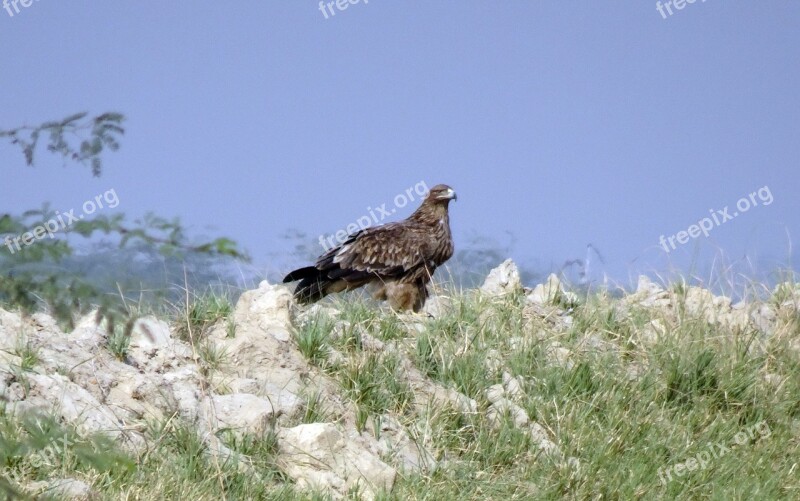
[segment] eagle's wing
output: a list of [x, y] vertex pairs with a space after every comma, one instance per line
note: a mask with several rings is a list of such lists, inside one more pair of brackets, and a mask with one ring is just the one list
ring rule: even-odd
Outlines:
[[406, 222], [398, 222], [359, 231], [353, 234], [340, 246], [331, 250], [319, 258], [315, 266], [321, 270], [330, 270], [328, 274], [330, 278], [347, 278], [354, 275], [364, 277], [369, 276], [417, 278], [433, 273], [433, 263], [427, 262], [428, 240], [423, 229], [410, 225]]

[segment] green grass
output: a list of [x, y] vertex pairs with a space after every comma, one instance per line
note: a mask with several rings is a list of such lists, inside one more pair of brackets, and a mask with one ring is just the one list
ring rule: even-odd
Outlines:
[[400, 415], [404, 415], [410, 412], [413, 399], [413, 393], [407, 383], [400, 377], [398, 357], [390, 353], [380, 354], [367, 353], [362, 356], [349, 359], [346, 363], [335, 367], [333, 371], [340, 383], [345, 395], [352, 400], [357, 407], [358, 414], [357, 419], [359, 432], [363, 430], [368, 416], [377, 417], [391, 410]]
[[20, 358], [20, 362], [19, 366], [22, 371], [29, 371], [40, 362], [39, 350], [30, 343], [19, 340], [15, 349], [15, 355]]
[[112, 326], [106, 338], [106, 347], [119, 361], [124, 361], [128, 353], [131, 337], [130, 329], [131, 328], [117, 324]]
[[[357, 430], [379, 436], [381, 417], [388, 415], [417, 430], [417, 438], [438, 460], [438, 468], [424, 473], [401, 471], [391, 492], [380, 493], [377, 500], [514, 499], [799, 499], [800, 489], [800, 312], [785, 305], [778, 312], [779, 323], [771, 337], [750, 329], [732, 330], [692, 317], [682, 303], [690, 292], [686, 283], [674, 285], [676, 308], [655, 310], [634, 306], [623, 308], [619, 300], [600, 293], [552, 305], [544, 312], [530, 309], [520, 294], [492, 300], [472, 294], [453, 294], [451, 307], [442, 317], [402, 316], [358, 299], [337, 303], [338, 318], [319, 314], [300, 323], [294, 333], [294, 345], [314, 367], [314, 371], [336, 385], [338, 396], [354, 404]], [[114, 461], [82, 461], [79, 453], [69, 451], [51, 465], [34, 468], [25, 452], [30, 445], [27, 428], [6, 415], [0, 445], [1, 472], [15, 489], [29, 481], [69, 475], [87, 481], [106, 499], [325, 499], [321, 493], [301, 492], [281, 470], [274, 430], [256, 436], [222, 432], [218, 436], [237, 456], [225, 459], [211, 454], [192, 426], [174, 417], [148, 425], [148, 452], [117, 469], [104, 467]], [[511, 377], [520, 382], [521, 393], [509, 397], [545, 430], [562, 454], [545, 455], [531, 435], [515, 425], [511, 414], [489, 419], [487, 389]], [[473, 413], [444, 403], [419, 407], [402, 367], [410, 361], [425, 377], [476, 400], [477, 410]], [[309, 386], [299, 423], [340, 421], [343, 410]], [[226, 364], [226, 355], [200, 345], [199, 358], [210, 371]], [[792, 298], [791, 291], [780, 288], [766, 301], [775, 308]], [[569, 308], [573, 324], [560, 328], [553, 318]], [[569, 351], [565, 361], [553, 357], [554, 345]], [[365, 342], [366, 334], [384, 342], [382, 350]], [[647, 333], [653, 322], [664, 328], [656, 336]], [[26, 356], [35, 366], [35, 353]]]
[[304, 396], [303, 414], [300, 422], [305, 424], [314, 423], [323, 423], [332, 421], [332, 414], [325, 406], [322, 395], [319, 391], [309, 391]]
[[147, 433], [150, 446], [140, 458], [130, 457], [110, 441], [99, 436], [85, 438], [72, 429], [62, 427], [51, 419], [14, 419], [4, 416], [0, 421], [0, 490], [13, 491], [19, 500], [36, 494], [18, 486], [26, 481], [51, 480], [61, 478], [76, 478], [90, 484], [102, 499], [174, 499], [183, 498], [203, 500], [229, 499], [290, 500], [323, 499], [319, 494], [298, 492], [277, 466], [277, 437], [271, 430], [261, 435], [237, 435], [220, 432], [220, 438], [237, 455], [226, 459], [209, 453], [208, 446], [202, 442], [194, 428], [172, 419], [150, 423]]
[[0, 410], [0, 479], [9, 479], [6, 485], [24, 497], [24, 489], [18, 486], [26, 481], [37, 481], [71, 477], [83, 479], [91, 483], [96, 482], [99, 486], [115, 475], [126, 475], [135, 470], [135, 462], [130, 456], [119, 450], [117, 445], [110, 440], [100, 435], [84, 436], [71, 428], [63, 426], [54, 419], [43, 416], [10, 416]]
[[324, 364], [328, 357], [331, 340], [331, 335], [334, 325], [333, 320], [323, 315], [316, 315], [304, 323], [294, 331], [294, 337], [300, 352], [313, 364], [320, 366]]
[[197, 353], [199, 357], [201, 372], [206, 376], [223, 368], [230, 360], [230, 355], [224, 347], [220, 347], [216, 344], [210, 341], [204, 341], [197, 347]]
[[210, 291], [204, 294], [193, 296], [187, 295], [187, 304], [181, 305], [178, 309], [175, 321], [175, 330], [179, 339], [194, 342], [203, 338], [211, 327], [221, 321], [227, 321], [226, 332], [230, 338], [235, 332], [235, 325], [231, 318], [233, 311], [233, 305], [229, 296], [225, 294]]
[[[481, 415], [467, 417], [456, 411], [439, 413], [432, 434], [448, 466], [427, 477], [405, 475], [395, 488], [397, 499], [475, 498], [500, 499], [637, 499], [647, 498], [786, 499], [800, 496], [800, 482], [794, 474], [800, 449], [798, 413], [800, 409], [800, 365], [797, 348], [789, 339], [773, 339], [764, 355], [752, 354], [753, 332], [730, 332], [696, 319], [665, 320], [660, 312], [633, 309], [628, 317], [618, 318], [608, 298], [598, 297], [573, 307], [574, 324], [565, 332], [556, 332], [534, 317], [525, 328], [522, 309], [511, 300], [483, 305], [473, 299], [461, 298], [473, 307], [455, 309], [451, 316], [429, 322], [428, 330], [417, 338], [411, 357], [423, 373], [476, 399], [481, 407], [483, 390], [500, 379], [484, 364], [489, 351], [499, 352], [503, 370], [528, 382], [520, 404], [533, 419], [549, 430], [565, 456], [557, 462], [525, 456], [516, 430], [489, 428]], [[741, 431], [752, 430], [759, 423], [770, 428], [770, 435], [749, 437], [747, 443], [697, 469], [662, 483], [667, 468], [699, 455], [711, 444], [730, 445]], [[642, 327], [655, 318], [666, 322], [667, 334], [653, 345], [639, 342]], [[552, 340], [571, 350], [573, 363], [566, 366], [552, 363], [545, 348]], [[613, 351], [580, 350], [580, 343], [590, 333], [613, 346]], [[777, 373], [783, 382], [778, 393], [764, 381], [764, 373]], [[797, 329], [792, 323], [786, 336], [798, 342]]]

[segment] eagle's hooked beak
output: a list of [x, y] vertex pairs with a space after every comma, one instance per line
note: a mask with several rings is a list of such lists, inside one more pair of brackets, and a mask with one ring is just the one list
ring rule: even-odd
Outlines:
[[439, 197], [440, 199], [457, 200], [457, 196], [456, 192], [452, 189], [450, 188], [443, 194]]

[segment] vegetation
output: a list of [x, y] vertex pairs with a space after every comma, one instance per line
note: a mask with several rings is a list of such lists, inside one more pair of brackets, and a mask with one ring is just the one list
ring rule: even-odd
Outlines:
[[[380, 417], [390, 413], [408, 424], [428, 426], [428, 443], [440, 465], [430, 473], [401, 472], [391, 493], [383, 493], [380, 499], [619, 499], [646, 498], [785, 499], [795, 497], [800, 487], [795, 468], [800, 446], [796, 433], [800, 414], [799, 311], [784, 312], [773, 336], [768, 339], [749, 330], [735, 331], [698, 319], [683, 311], [635, 308], [622, 315], [620, 301], [600, 293], [580, 299], [573, 309], [571, 326], [556, 329], [546, 316], [532, 314], [522, 296], [489, 299], [472, 294], [452, 294], [452, 307], [441, 318], [409, 320], [351, 298], [337, 304], [343, 311], [334, 317], [320, 313], [296, 332], [295, 342], [304, 355], [340, 385], [341, 394], [355, 405], [360, 430], [380, 436]], [[195, 433], [175, 418], [152, 424], [146, 433], [152, 445], [143, 457], [131, 458], [109, 443], [100, 446], [83, 437], [47, 464], [33, 466], [31, 453], [49, 442], [35, 434], [42, 426], [4, 416], [0, 470], [9, 480], [2, 488], [19, 490], [26, 482], [65, 474], [85, 480], [106, 498], [160, 499], [177, 496], [205, 499], [325, 499], [321, 493], [299, 491], [281, 471], [274, 430], [260, 435], [222, 434], [220, 438], [239, 455], [225, 459], [213, 455]], [[520, 382], [521, 391], [514, 399], [561, 449], [561, 455], [545, 455], [530, 434], [508, 413], [492, 420], [486, 391], [510, 376]], [[445, 406], [416, 406], [401, 367], [404, 356], [426, 376], [477, 401], [477, 413]], [[302, 422], [323, 422], [337, 415], [314, 393], [307, 395]], [[369, 350], [365, 335], [377, 338], [384, 327], [395, 349]], [[643, 334], [654, 320], [666, 328], [656, 340]], [[785, 301], [786, 292], [780, 289], [770, 302]], [[553, 356], [556, 345], [566, 351], [567, 357]], [[36, 357], [29, 349], [21, 346], [21, 356]], [[224, 356], [208, 355], [210, 365]], [[210, 302], [198, 299], [200, 311]]]
[[[129, 304], [136, 298], [126, 297], [126, 290], [139, 294], [143, 284], [134, 284], [128, 289], [118, 273], [109, 274], [87, 273], [86, 264], [98, 262], [112, 245], [116, 254], [112, 261], [123, 264], [126, 270], [131, 262], [154, 263], [159, 255], [172, 260], [162, 264], [185, 269], [205, 258], [217, 260], [224, 258], [247, 260], [246, 256], [231, 239], [219, 238], [209, 242], [193, 242], [186, 234], [178, 219], [168, 219], [152, 214], [129, 223], [123, 213], [97, 214], [84, 218], [74, 214], [60, 214], [45, 204], [42, 208], [23, 211], [20, 215], [0, 214], [0, 265], [4, 271], [0, 276], [0, 303], [30, 312], [40, 308], [47, 310], [66, 328], [72, 329], [76, 317], [93, 308], [99, 308], [100, 314], [111, 324], [124, 323], [138, 312]], [[93, 176], [101, 176], [103, 168], [103, 153], [119, 149], [125, 117], [121, 113], [109, 112], [90, 118], [87, 113], [78, 113], [59, 121], [47, 122], [37, 126], [26, 126], [0, 131], [0, 138], [21, 149], [27, 166], [34, 166], [38, 150], [43, 149], [61, 156], [65, 161], [90, 166]], [[79, 253], [70, 235], [81, 236], [93, 251]], [[91, 202], [97, 204], [119, 202], [113, 189]], [[102, 234], [107, 240], [96, 240]]]
[[176, 307], [178, 311], [178, 319], [175, 325], [175, 331], [179, 338], [192, 343], [205, 337], [210, 329], [219, 322], [226, 321], [226, 329], [229, 336], [233, 336], [235, 329], [232, 318], [233, 306], [232, 301], [228, 294], [210, 290], [204, 294], [193, 297], [187, 297], [186, 303]]

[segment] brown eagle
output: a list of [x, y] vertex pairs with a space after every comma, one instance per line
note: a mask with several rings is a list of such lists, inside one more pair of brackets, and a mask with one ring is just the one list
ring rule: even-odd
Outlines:
[[304, 304], [316, 302], [331, 293], [352, 290], [368, 284], [375, 284], [374, 297], [379, 300], [388, 300], [394, 309], [420, 311], [428, 296], [427, 285], [436, 269], [452, 256], [454, 249], [449, 223], [448, 203], [457, 198], [453, 189], [446, 185], [441, 184], [433, 187], [419, 208], [405, 220], [360, 230], [348, 236], [346, 241], [319, 257], [315, 265], [294, 270], [283, 279], [284, 283], [300, 280], [294, 292], [295, 300]]

